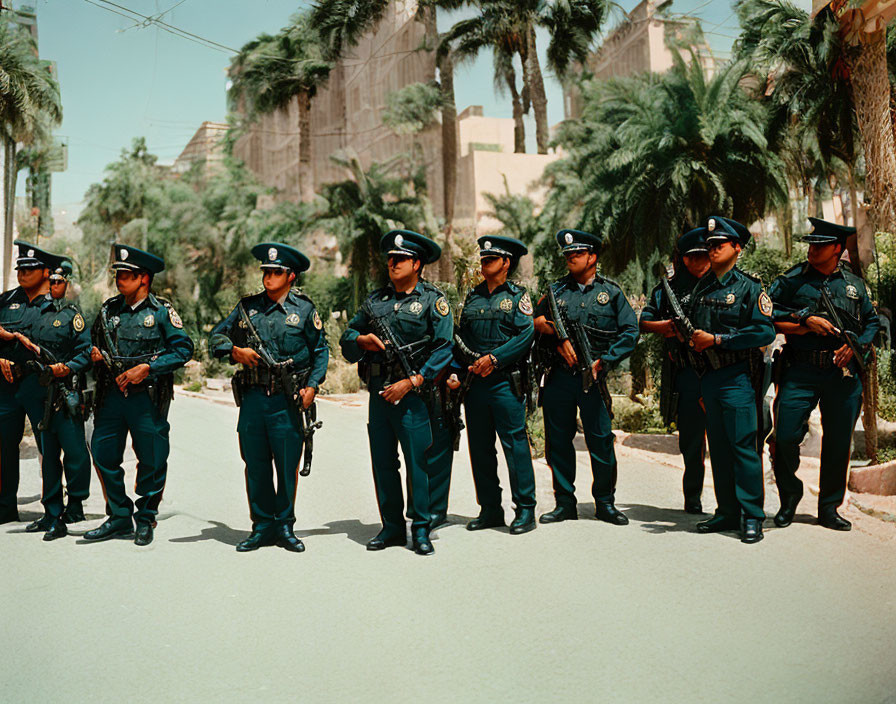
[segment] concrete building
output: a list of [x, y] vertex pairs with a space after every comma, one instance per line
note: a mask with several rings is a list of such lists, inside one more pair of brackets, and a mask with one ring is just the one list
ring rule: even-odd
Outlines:
[[198, 163], [206, 175], [210, 174], [221, 168], [225, 154], [223, 140], [228, 128], [228, 124], [205, 121], [201, 125], [181, 153], [175, 160], [172, 166], [172, 171], [177, 174], [184, 173]]
[[[670, 47], [685, 40], [688, 33], [696, 27], [696, 19], [678, 17], [673, 19], [664, 15], [662, 11], [672, 6], [671, 0], [642, 0], [609, 34], [598, 49], [587, 60], [585, 69], [599, 79], [634, 75], [647, 72], [663, 73], [673, 66], [673, 56]], [[582, 115], [581, 95], [574, 85], [564, 88], [564, 111], [566, 119], [575, 119]], [[710, 69], [716, 64], [707, 44], [701, 43], [695, 47], [704, 65]]]

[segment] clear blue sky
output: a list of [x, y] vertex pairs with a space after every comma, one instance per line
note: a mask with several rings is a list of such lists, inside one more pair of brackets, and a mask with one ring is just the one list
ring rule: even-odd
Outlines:
[[[154, 26], [137, 26], [130, 20], [83, 0], [31, 0], [37, 11], [40, 55], [57, 62], [65, 119], [57, 133], [69, 138], [69, 171], [52, 176], [54, 208], [71, 207], [80, 202], [89, 185], [102, 179], [104, 167], [136, 136], [146, 136], [150, 150], [166, 163], [175, 159], [202, 121], [225, 121], [225, 71], [231, 55], [173, 36]], [[118, 4], [148, 16], [173, 8], [161, 18], [169, 24], [236, 49], [262, 31], [275, 32], [286, 23], [291, 14], [309, 3], [284, 0], [115, 0]], [[463, 68], [455, 83], [458, 108], [481, 103], [489, 116], [511, 117], [509, 99], [494, 95], [490, 57]], [[737, 23], [729, 0], [675, 0], [673, 10], [700, 16], [714, 49], [725, 52], [736, 34]], [[553, 124], [564, 118], [559, 84], [548, 76], [549, 120]], [[637, 4], [635, 0], [623, 0], [621, 4], [627, 11]]]

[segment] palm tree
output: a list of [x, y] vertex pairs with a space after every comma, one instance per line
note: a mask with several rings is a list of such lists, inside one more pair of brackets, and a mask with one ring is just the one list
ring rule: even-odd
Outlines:
[[[17, 172], [17, 143], [30, 144], [41, 129], [46, 123], [58, 124], [62, 118], [62, 108], [58, 85], [52, 76], [49, 63], [39, 59], [36, 45], [30, 35], [13, 28], [9, 23], [0, 22], [0, 139], [3, 145], [3, 190], [5, 209], [3, 216], [4, 229], [3, 250], [3, 261], [7, 263], [11, 260], [13, 232], [14, 204]], [[2, 277], [4, 290], [8, 287], [8, 266], [4, 266]]]
[[332, 63], [324, 57], [319, 36], [309, 21], [309, 13], [298, 13], [291, 18], [291, 23], [275, 36], [263, 34], [245, 45], [231, 63], [230, 73], [232, 82], [228, 96], [232, 110], [243, 109], [250, 120], [259, 115], [286, 108], [295, 99], [298, 104], [300, 182], [301, 200], [310, 201], [314, 196], [311, 126], [310, 120], [311, 102], [318, 88], [326, 82], [333, 67]]
[[[647, 261], [656, 248], [668, 252], [678, 234], [712, 212], [726, 213], [741, 221], [752, 222], [769, 209], [787, 202], [788, 191], [782, 159], [769, 151], [765, 129], [768, 109], [745, 92], [741, 84], [748, 71], [744, 63], [729, 64], [710, 79], [694, 53], [687, 62], [679, 53], [673, 52], [674, 66], [666, 74], [587, 82], [584, 86], [585, 111], [579, 124], [568, 124], [558, 139], [571, 156], [555, 165], [550, 173], [573, 172], [579, 181], [552, 191], [546, 211], [570, 213], [575, 198], [580, 226], [605, 236], [606, 249], [601, 261], [612, 271], [619, 272], [633, 260]], [[561, 209], [551, 204], [560, 199]]]

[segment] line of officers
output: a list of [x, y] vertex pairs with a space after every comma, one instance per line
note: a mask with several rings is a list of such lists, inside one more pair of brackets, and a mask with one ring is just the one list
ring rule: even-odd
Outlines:
[[[388, 232], [380, 242], [390, 282], [367, 297], [339, 341], [344, 358], [355, 363], [370, 392], [368, 430], [374, 485], [383, 529], [366, 544], [371, 551], [409, 544], [418, 555], [433, 554], [431, 531], [446, 523], [453, 454], [465, 419], [479, 515], [466, 525], [472, 531], [506, 526], [495, 443], [499, 440], [508, 468], [514, 513], [509, 533], [524, 534], [536, 528], [535, 479], [526, 430], [527, 403], [543, 407], [547, 460], [552, 472], [555, 507], [538, 518], [542, 525], [577, 519], [575, 438], [579, 416], [591, 465], [596, 519], [620, 526], [629, 522], [615, 504], [617, 469], [607, 375], [633, 352], [640, 331], [664, 336], [664, 390], [668, 419], [677, 418], [684, 466], [684, 511], [701, 514], [705, 448], [708, 440], [717, 508], [714, 515], [696, 525], [697, 532], [739, 531], [745, 544], [763, 539], [764, 498], [761, 451], [769, 429], [761, 403], [771, 375], [761, 353], [781, 331], [787, 340], [776, 370], [775, 428], [770, 445], [781, 504], [774, 523], [789, 526], [804, 491], [798, 478], [799, 448], [814, 406], [821, 405], [823, 433], [818, 521], [837, 531], [851, 527], [836, 511], [844, 499], [851, 438], [861, 404], [860, 356], [868, 352], [880, 325], [862, 281], [839, 261], [851, 229], [814, 219], [807, 260], [782, 274], [766, 294], [759, 280], [735, 266], [751, 235], [746, 226], [716, 215], [678, 240], [673, 275], [655, 288], [639, 320], [619, 285], [596, 271], [602, 240], [589, 232], [565, 229], [555, 235], [569, 271], [534, 305], [525, 289], [509, 279], [527, 249], [521, 241], [500, 235], [479, 238], [482, 280], [467, 296], [456, 322], [445, 294], [423, 277], [424, 267], [437, 261], [442, 252], [434, 241], [408, 229]], [[66, 535], [66, 524], [85, 519], [81, 505], [90, 485], [84, 419], [94, 409], [93, 457], [106, 499], [106, 521], [83, 537], [90, 542], [132, 536], [138, 546], [150, 543], [167, 470], [172, 371], [188, 362], [194, 347], [173, 307], [151, 292], [153, 276], [165, 268], [162, 259], [125, 244], [112, 245], [112, 265], [120, 294], [104, 303], [89, 333], [79, 309], [54, 290], [67, 277], [64, 259], [17, 241], [19, 287], [0, 296], [0, 522], [17, 521], [18, 447], [27, 414], [42, 454], [44, 516], [26, 527], [50, 540]], [[294, 534], [296, 490], [307, 430], [302, 421], [326, 375], [329, 351], [321, 320], [311, 300], [295, 288], [296, 278], [311, 265], [301, 251], [274, 241], [252, 248], [262, 270], [263, 291], [246, 297], [209, 333], [209, 353], [241, 366], [234, 378], [240, 451], [244, 462], [252, 533], [236, 547], [240, 553], [271, 545], [302, 553], [305, 544]], [[128, 433], [137, 457], [136, 503], [125, 494], [121, 463]], [[83, 374], [93, 363], [97, 398], [89, 399]], [[838, 328], [819, 300], [825, 295], [840, 314]], [[69, 499], [63, 502], [62, 474]]]

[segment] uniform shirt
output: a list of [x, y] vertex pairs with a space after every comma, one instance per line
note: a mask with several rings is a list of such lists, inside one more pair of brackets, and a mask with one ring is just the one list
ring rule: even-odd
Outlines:
[[772, 302], [758, 280], [735, 267], [719, 278], [712, 270], [702, 277], [693, 291], [690, 308], [690, 318], [695, 328], [720, 336], [719, 350], [741, 351], [768, 345], [775, 339], [775, 332], [772, 320]]
[[[598, 353], [604, 370], [608, 371], [617, 366], [632, 353], [639, 335], [636, 316], [624, 293], [615, 282], [596, 273], [593, 281], [583, 287], [575, 279], [570, 273], [551, 285], [559, 306], [565, 309], [569, 320], [616, 334], [606, 351]], [[545, 316], [547, 320], [553, 321], [547, 296], [543, 296], [539, 303], [534, 316]]]
[[[52, 300], [49, 294], [36, 296], [31, 302], [21, 287], [17, 287], [0, 295], [0, 325], [9, 332], [20, 332], [30, 339], [32, 327], [40, 317], [48, 299]], [[23, 364], [27, 361], [33, 359], [33, 354], [15, 340], [6, 341], [0, 340], [0, 357], [7, 359], [16, 364]]]
[[[373, 292], [367, 300], [374, 316], [384, 318], [399, 338], [398, 343], [405, 345], [428, 338], [430, 342], [425, 353], [420, 357], [421, 365], [417, 371], [428, 381], [432, 381], [450, 361], [452, 355], [454, 323], [448, 302], [442, 291], [428, 281], [420, 280], [414, 289], [407, 293], [397, 292], [391, 283]], [[340, 340], [343, 355], [351, 363], [357, 362], [366, 356], [366, 360], [372, 363], [384, 363], [384, 357], [381, 352], [364, 352], [357, 343], [358, 336], [373, 332], [367, 313], [363, 306], [352, 319]]]
[[[859, 329], [858, 346], [865, 346], [871, 344], [880, 327], [880, 321], [869, 298], [864, 282], [843, 264], [827, 277], [806, 262], [801, 262], [776, 279], [769, 291], [775, 307], [774, 321], [798, 322], [807, 316], [824, 310], [819, 301], [822, 284], [826, 287], [834, 305], [843, 318], [851, 317]], [[843, 345], [839, 337], [819, 335], [811, 332], [803, 335], [786, 335], [787, 344], [802, 350], [835, 350]], [[823, 317], [827, 317], [825, 313], [819, 312]]]
[[40, 309], [42, 314], [34, 322], [31, 327], [29, 339], [43, 349], [49, 351], [58, 362], [63, 363], [74, 373], [86, 370], [90, 365], [91, 340], [83, 315], [77, 305], [55, 300], [48, 295]]
[[[647, 302], [640, 315], [640, 320], [650, 321], [670, 320], [674, 315], [671, 304], [666, 295], [662, 281], [654, 287]], [[690, 304], [693, 291], [699, 279], [691, 274], [686, 267], [682, 265], [669, 280], [669, 284], [686, 314]], [[688, 344], [680, 341], [675, 336], [663, 339], [665, 349], [673, 354], [673, 358], [677, 363], [689, 364], [688, 352]]]
[[458, 332], [460, 337], [471, 350], [481, 355], [491, 354], [497, 359], [497, 369], [511, 367], [526, 355], [534, 339], [534, 329], [531, 300], [523, 287], [509, 281], [497, 286], [490, 294], [487, 282], [483, 281], [468, 294], [461, 313]]
[[[240, 299], [246, 312], [265, 348], [277, 362], [290, 361], [299, 369], [310, 368], [307, 386], [317, 389], [325, 379], [329, 357], [329, 351], [320, 316], [310, 298], [295, 290], [290, 290], [282, 302], [272, 300], [265, 291]], [[210, 332], [209, 349], [216, 358], [230, 357], [235, 344], [241, 347], [248, 346], [248, 333], [237, 307]]]
[[[191, 358], [194, 347], [192, 340], [184, 331], [182, 321], [169, 302], [150, 294], [134, 307], [127, 304], [123, 295], [118, 295], [105, 301], [103, 305], [107, 318], [107, 329], [117, 349], [116, 356], [129, 357], [149, 355], [150, 376], [158, 376], [170, 373], [184, 365]], [[92, 329], [93, 344], [102, 349], [107, 349], [101, 328], [101, 316], [98, 315]]]

